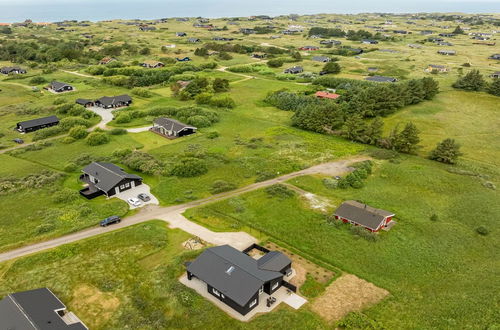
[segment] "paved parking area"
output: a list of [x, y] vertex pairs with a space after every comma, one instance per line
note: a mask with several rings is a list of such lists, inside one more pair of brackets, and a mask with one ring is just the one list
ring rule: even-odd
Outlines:
[[[151, 194], [149, 185], [143, 183], [141, 185], [125, 191], [113, 196], [114, 197], [124, 200], [129, 205], [130, 209], [133, 209], [142, 207], [148, 204], [160, 205], [158, 200], [155, 196]], [[144, 193], [148, 195], [151, 199], [151, 200], [147, 202], [142, 202], [141, 200], [141, 205], [137, 207], [130, 205], [127, 201], [127, 199], [132, 198], [137, 198], [137, 196], [142, 193]]]

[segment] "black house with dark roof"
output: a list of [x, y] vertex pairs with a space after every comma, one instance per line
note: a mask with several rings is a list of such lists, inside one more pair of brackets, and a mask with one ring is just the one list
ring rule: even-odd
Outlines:
[[54, 81], [50, 83], [51, 84], [47, 87], [51, 90], [57, 93], [58, 93], [75, 90], [74, 89], [74, 87], [66, 83], [55, 81]]
[[375, 82], [393, 83], [397, 81], [397, 79], [392, 77], [382, 76], [381, 76], [376, 75], [365, 78], [365, 80]]
[[39, 118], [31, 120], [20, 122], [18, 122], [16, 128], [19, 132], [23, 133], [27, 133], [35, 131], [41, 129], [57, 125], [59, 124], [59, 118], [56, 116], [49, 116], [47, 117]]
[[207, 291], [215, 297], [243, 315], [247, 314], [259, 304], [259, 295], [264, 292], [270, 295], [280, 288], [284, 284], [283, 276], [291, 274], [291, 260], [285, 255], [277, 251], [271, 251], [259, 259], [255, 259], [244, 253], [228, 245], [207, 248], [199, 257], [192, 262], [187, 264], [187, 276], [190, 281], [195, 277], [207, 284]]
[[80, 194], [88, 199], [92, 199], [101, 195], [105, 195], [109, 197], [130, 189], [142, 184], [142, 178], [134, 174], [127, 173], [121, 168], [111, 163], [103, 162], [93, 162], [82, 169], [83, 174], [80, 176], [80, 180], [88, 185], [84, 189], [80, 190]]
[[169, 118], [165, 118], [156, 118], [153, 122], [153, 126], [151, 130], [166, 137], [180, 137], [196, 133], [197, 128], [193, 126], [182, 123], [174, 119]]
[[0, 329], [15, 330], [88, 330], [84, 323], [79, 320], [73, 313], [66, 311], [66, 307], [47, 287], [38, 289], [10, 294], [0, 301]]
[[26, 74], [27, 72], [26, 70], [19, 67], [3, 67], [0, 69], [0, 73], [5, 74]]
[[107, 96], [102, 97], [96, 100], [94, 103], [96, 106], [101, 107], [106, 109], [111, 108], [115, 108], [119, 107], [128, 106], [132, 103], [132, 99], [129, 95], [125, 94], [122, 95], [109, 97]]

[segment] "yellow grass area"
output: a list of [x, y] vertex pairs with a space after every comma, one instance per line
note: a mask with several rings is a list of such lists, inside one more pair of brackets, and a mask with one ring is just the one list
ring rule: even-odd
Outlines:
[[335, 280], [332, 284], [328, 286], [323, 294], [312, 302], [311, 306], [312, 310], [328, 321], [338, 321], [350, 312], [362, 310], [379, 302], [387, 296], [389, 292], [351, 274], [346, 274]]
[[103, 293], [98, 289], [88, 284], [81, 284], [74, 289], [71, 305], [74, 310], [78, 310], [80, 316], [86, 320], [86, 325], [91, 329], [100, 327], [106, 323], [109, 320], [120, 305], [120, 300], [109, 293]]

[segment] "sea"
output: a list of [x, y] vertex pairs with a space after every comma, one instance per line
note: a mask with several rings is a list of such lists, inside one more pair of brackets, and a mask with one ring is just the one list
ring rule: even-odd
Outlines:
[[347, 14], [375, 12], [380, 13], [452, 12], [457, 13], [500, 13], [500, 0], [409, 0], [351, 0], [347, 1], [327, 0], [28, 0], [27, 0], [0, 0], [0, 23], [20, 22], [30, 18], [35, 22], [50, 22], [66, 20], [82, 20], [97, 21], [115, 19], [153, 19], [173, 17], [204, 17], [208, 18], [265, 15], [275, 16], [287, 14], [313, 14], [330, 13]]

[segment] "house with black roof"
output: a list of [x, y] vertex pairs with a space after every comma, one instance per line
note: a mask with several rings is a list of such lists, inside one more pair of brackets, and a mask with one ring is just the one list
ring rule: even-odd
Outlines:
[[391, 212], [380, 209], [377, 209], [362, 203], [352, 200], [348, 200], [341, 204], [337, 209], [334, 214], [335, 219], [341, 220], [345, 223], [350, 223], [355, 225], [365, 227], [368, 231], [376, 232], [385, 227], [390, 223], [395, 214]]
[[487, 59], [500, 60], [500, 54], [494, 54], [492, 55]]
[[26, 70], [19, 67], [3, 67], [0, 69], [0, 73], [5, 74], [26, 74], [27, 72]]
[[454, 50], [439, 50], [437, 53], [441, 55], [446, 55], [450, 56], [452, 55], [456, 55], [456, 51]]
[[176, 36], [179, 37], [184, 37], [188, 35], [184, 32], [176, 32]]
[[89, 330], [86, 326], [76, 315], [71, 312], [67, 312], [66, 307], [48, 288], [40, 288], [33, 290], [9, 294], [0, 301], [0, 329], [11, 330], [85, 330]]
[[188, 38], [187, 41], [187, 42], [192, 43], [197, 43], [201, 42], [201, 39], [194, 37], [190, 37], [192, 38]]
[[498, 79], [500, 78], [500, 71], [497, 71], [493, 73], [489, 76], [491, 77], [489, 78]]
[[94, 106], [94, 101], [87, 99], [78, 98], [77, 100], [76, 98], [76, 104], [82, 105], [82, 106], [86, 107], [90, 107]]
[[369, 39], [366, 39], [362, 40], [362, 43], [365, 44], [378, 44], [378, 41], [376, 40]]
[[375, 82], [381, 82], [388, 83], [386, 82], [393, 83], [397, 81], [397, 79], [396, 78], [384, 76], [374, 75], [375, 76], [370, 76], [365, 78], [365, 80]]
[[16, 128], [19, 132], [23, 133], [27, 133], [35, 131], [41, 129], [57, 125], [59, 124], [59, 119], [57, 116], [53, 115], [51, 116], [34, 119], [17, 123]]
[[116, 108], [121, 107], [128, 106], [132, 103], [132, 99], [129, 95], [125, 94], [122, 95], [109, 97], [107, 96], [102, 97], [98, 99], [94, 102], [95, 106], [101, 107], [106, 109], [111, 108]]
[[56, 93], [60, 93], [64, 92], [73, 91], [74, 89], [74, 87], [66, 83], [56, 81], [52, 81], [47, 88], [48, 89]]
[[80, 180], [87, 185], [84, 189], [80, 190], [80, 194], [88, 199], [92, 199], [101, 195], [105, 195], [109, 197], [113, 196], [122, 192], [133, 188], [142, 184], [142, 178], [134, 174], [130, 174], [126, 172], [121, 168], [111, 163], [105, 162], [93, 162], [82, 169], [83, 174], [80, 176]]
[[274, 250], [255, 260], [250, 256], [228, 245], [224, 245], [207, 249], [193, 261], [186, 264], [187, 276], [188, 280], [198, 279], [205, 283], [209, 293], [244, 316], [259, 305], [259, 296], [263, 293], [270, 295], [286, 284], [283, 277], [292, 275], [291, 261], [285, 254]]
[[295, 74], [302, 73], [304, 71], [302, 67], [300, 66], [295, 66], [284, 70], [284, 73]]
[[193, 126], [185, 124], [174, 119], [161, 117], [162, 118], [156, 118], [153, 122], [153, 126], [150, 131], [152, 131], [166, 137], [171, 138], [175, 138], [193, 134], [197, 132], [197, 128]]
[[320, 62], [327, 63], [325, 62], [330, 62], [331, 60], [331, 58], [326, 56], [313, 56], [312, 59], [312, 61]]

